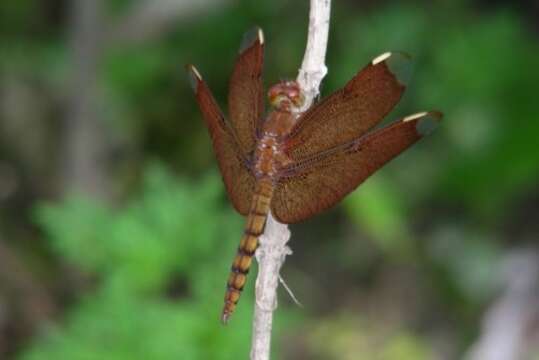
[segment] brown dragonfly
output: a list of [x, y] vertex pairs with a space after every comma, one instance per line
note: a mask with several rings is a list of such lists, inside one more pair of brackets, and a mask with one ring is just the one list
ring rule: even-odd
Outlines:
[[262, 78], [264, 39], [261, 29], [256, 28], [245, 35], [230, 81], [228, 99], [229, 117], [225, 118], [210, 90], [194, 66], [187, 66], [191, 82], [197, 101], [210, 134], [228, 196], [237, 211], [247, 217], [247, 224], [233, 263], [226, 290], [222, 321], [226, 323], [236, 307], [269, 212], [281, 223], [295, 223], [309, 218], [333, 206], [382, 166], [433, 130], [443, 115], [436, 111], [422, 112], [407, 116], [386, 127], [372, 131], [399, 101], [406, 87], [402, 69], [409, 58], [404, 54], [387, 52], [373, 59], [343, 87], [302, 113], [298, 111], [304, 102], [304, 96], [296, 81], [282, 81], [269, 89], [268, 96], [272, 109], [268, 114], [264, 114], [264, 95]]

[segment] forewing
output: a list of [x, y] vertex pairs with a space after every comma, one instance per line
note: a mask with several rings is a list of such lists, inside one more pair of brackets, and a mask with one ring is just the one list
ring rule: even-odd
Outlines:
[[243, 215], [247, 215], [254, 190], [255, 181], [249, 169], [249, 165], [247, 160], [240, 148], [233, 129], [229, 126], [208, 87], [201, 77], [198, 71], [191, 64], [187, 68], [192, 86], [195, 93], [196, 99], [211, 137], [214, 151], [216, 155], [221, 173], [227, 190], [228, 195], [237, 211]]
[[317, 214], [333, 206], [382, 166], [402, 152], [418, 140], [432, 131], [443, 116], [438, 112], [425, 112], [406, 117], [385, 128], [378, 130], [359, 139], [355, 140], [291, 165], [281, 170], [282, 176], [276, 187], [272, 201], [272, 213], [281, 223], [293, 223], [301, 221]]
[[236, 132], [240, 146], [244, 154], [250, 153], [254, 148], [256, 140], [257, 131], [264, 109], [264, 99], [262, 79], [264, 43], [263, 34], [261, 28], [255, 28], [245, 34], [234, 68], [230, 81], [228, 101], [231, 123]]
[[292, 130], [287, 142], [288, 153], [294, 159], [299, 160], [358, 138], [376, 125], [390, 112], [400, 99], [405, 89], [405, 85], [408, 79], [410, 64], [408, 56], [401, 53], [386, 53], [379, 56], [372, 61], [355, 76], [342, 88], [315, 105], [300, 117], [296, 125]]

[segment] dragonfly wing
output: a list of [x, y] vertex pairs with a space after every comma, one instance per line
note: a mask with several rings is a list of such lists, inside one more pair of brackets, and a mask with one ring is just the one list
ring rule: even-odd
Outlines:
[[224, 117], [211, 92], [194, 66], [190, 65], [187, 68], [189, 75], [191, 84], [195, 93], [196, 99], [211, 137], [214, 151], [216, 155], [221, 173], [227, 190], [228, 195], [237, 211], [245, 216], [249, 211], [251, 200], [254, 192], [255, 180], [250, 170], [249, 163], [241, 149], [234, 131]]
[[301, 116], [287, 139], [288, 154], [295, 160], [299, 160], [358, 138], [376, 125], [391, 111], [401, 98], [408, 80], [410, 65], [409, 57], [401, 53], [385, 53], [374, 59], [355, 76], [342, 88], [315, 105]]
[[231, 121], [231, 125], [235, 130], [238, 137], [239, 145], [245, 154], [251, 152], [254, 148], [257, 137], [257, 133], [264, 110], [264, 96], [263, 91], [262, 76], [264, 53], [264, 40], [261, 28], [255, 28], [245, 34], [234, 68], [230, 81], [229, 88], [228, 102]]
[[272, 212], [279, 221], [285, 223], [294, 223], [304, 220], [321, 212], [333, 206], [382, 166], [433, 130], [442, 117], [441, 113], [433, 111], [415, 114], [404, 118], [386, 127], [360, 138], [292, 164], [281, 171], [281, 178], [276, 187], [272, 203]]

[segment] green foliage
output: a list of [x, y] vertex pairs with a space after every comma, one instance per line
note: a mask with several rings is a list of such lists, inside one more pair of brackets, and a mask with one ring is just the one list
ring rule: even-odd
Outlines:
[[377, 177], [368, 181], [361, 187], [361, 191], [357, 191], [350, 195], [345, 201], [346, 209], [351, 217], [357, 224], [364, 231], [372, 235], [378, 246], [389, 253], [401, 255], [409, 253], [410, 249], [411, 241], [409, 233], [408, 224], [402, 202], [402, 196], [392, 187], [388, 180], [382, 177]]
[[444, 35], [444, 41], [440, 41], [433, 54], [433, 67], [426, 75], [442, 74], [443, 84], [435, 92], [431, 84], [422, 89], [424, 96], [429, 103], [438, 102], [448, 107], [449, 120], [446, 133], [454, 151], [450, 156], [447, 170], [452, 174], [445, 177], [443, 190], [460, 201], [465, 201], [473, 210], [499, 217], [509, 200], [536, 183], [539, 176], [539, 154], [534, 134], [538, 133], [537, 111], [533, 89], [539, 81], [539, 74], [535, 71], [525, 71], [535, 67], [539, 60], [539, 47], [534, 39], [529, 38], [523, 33], [520, 21], [511, 13], [502, 12], [472, 26], [467, 24], [453, 28]]
[[177, 181], [160, 167], [152, 167], [148, 173], [140, 194], [119, 209], [110, 209], [89, 199], [73, 197], [61, 204], [40, 206], [37, 211], [37, 220], [46, 232], [52, 248], [62, 258], [97, 278], [95, 289], [84, 294], [78, 303], [67, 314], [61, 325], [51, 326], [21, 358], [25, 360], [40, 359], [228, 359], [245, 358], [248, 350], [252, 300], [249, 286], [230, 325], [224, 328], [218, 321], [224, 290], [224, 283], [236, 242], [241, 232], [239, 217], [223, 209], [220, 204], [221, 182], [213, 175], [195, 184], [185, 180]]
[[38, 5], [36, 1], [28, 0], [23, 0], [19, 1], [9, 1], [3, 2], [2, 6], [0, 6], [0, 34], [19, 35], [26, 32], [28, 27], [27, 21], [36, 11]]
[[[538, 73], [524, 70], [534, 68], [539, 61], [539, 48], [536, 42], [524, 32], [521, 22], [514, 13], [501, 11], [479, 18], [469, 16], [467, 8], [459, 6], [448, 9], [446, 15], [431, 19], [432, 14], [426, 9], [403, 6], [392, 6], [378, 10], [364, 19], [345, 23], [343, 31], [338, 34], [343, 43], [353, 43], [360, 33], [363, 58], [397, 47], [415, 55], [415, 73], [403, 102], [395, 111], [398, 115], [424, 109], [438, 108], [445, 113], [445, 119], [437, 132], [397, 159], [363, 185], [348, 200], [347, 209], [354, 220], [381, 242], [381, 247], [387, 250], [400, 252], [408, 235], [409, 213], [416, 214], [412, 209], [438, 193], [439, 200], [463, 209], [461, 216], [482, 221], [490, 226], [487, 232], [496, 231], [490, 225], [498, 223], [506, 213], [508, 203], [539, 180], [539, 154], [534, 136], [539, 132], [534, 87], [539, 81]], [[343, 67], [335, 67], [339, 81], [348, 77], [356, 66], [346, 56]], [[487, 234], [485, 241], [492, 242], [492, 234]], [[336, 57], [342, 62], [338, 49]]]
[[[341, 22], [335, 34], [341, 45], [330, 54], [330, 88], [341, 86], [358, 68], [357, 58], [369, 58], [388, 50], [403, 50], [412, 54], [415, 62], [415, 71], [405, 97], [390, 119], [420, 110], [436, 108], [444, 112], [445, 118], [438, 131], [392, 162], [347, 198], [346, 209], [351, 218], [385, 255], [385, 260], [400, 260], [411, 254], [436, 285], [439, 296], [450, 306], [452, 314], [460, 320], [461, 328], [470, 331], [483, 305], [494, 295], [499, 283], [494, 275], [502, 257], [500, 228], [510, 220], [515, 203], [533, 188], [539, 179], [539, 153], [536, 139], [539, 129], [535, 96], [539, 73], [531, 70], [539, 63], [539, 49], [536, 39], [525, 32], [522, 20], [513, 12], [496, 10], [476, 17], [465, 4], [453, 5], [444, 10], [442, 6], [432, 9], [400, 5], [378, 8], [362, 18]], [[464, 342], [471, 341], [470, 333], [463, 331]], [[422, 233], [413, 232], [417, 223], [421, 223]], [[450, 213], [435, 213], [441, 207]]]
[[[539, 153], [534, 137], [539, 131], [534, 93], [535, 84], [539, 83], [539, 73], [531, 71], [539, 61], [539, 48], [536, 41], [525, 34], [520, 21], [512, 12], [500, 12], [480, 18], [466, 16], [466, 9], [451, 9], [447, 15], [429, 19], [432, 15], [428, 10], [412, 7], [396, 6], [378, 10], [368, 18], [345, 24], [345, 30], [339, 33], [344, 43], [353, 43], [360, 33], [363, 58], [391, 49], [401, 49], [415, 55], [415, 73], [403, 103], [395, 112], [402, 114], [424, 109], [438, 108], [445, 113], [445, 120], [439, 130], [431, 136], [437, 140], [426, 139], [418, 145], [422, 150], [413, 149], [389, 166], [393, 171], [382, 171], [377, 177], [388, 175], [398, 181], [399, 187], [411, 190], [395, 197], [408, 206], [418, 202], [437, 188], [442, 198], [466, 207], [469, 215], [483, 218], [491, 222], [498, 221], [510, 199], [525, 191], [539, 180]], [[358, 65], [346, 56], [343, 67], [336, 66], [338, 82], [343, 82]], [[381, 220], [377, 217], [376, 222], [395, 222], [395, 211], [407, 211], [409, 207], [377, 204], [377, 208], [384, 207], [391, 210], [378, 215], [394, 220]], [[385, 188], [375, 185], [377, 194], [390, 193], [392, 197], [376, 197], [385, 204], [387, 198], [394, 198], [396, 182], [383, 181]], [[356, 199], [362, 203], [368, 195], [360, 195]], [[387, 233], [379, 232], [380, 237], [386, 237]], [[433, 20], [438, 24], [432, 28]], [[340, 63], [342, 58], [337, 54]]]

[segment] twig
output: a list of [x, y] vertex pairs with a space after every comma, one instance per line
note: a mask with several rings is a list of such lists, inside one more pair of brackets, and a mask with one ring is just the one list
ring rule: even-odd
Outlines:
[[[270, 213], [267, 220], [264, 233], [260, 239], [260, 245], [257, 251], [256, 256], [259, 266], [255, 292], [256, 296], [253, 324], [252, 346], [250, 356], [250, 360], [268, 360], [270, 356], [270, 348], [273, 312], [277, 306], [277, 289], [279, 282], [279, 271], [285, 260], [286, 255], [292, 254], [290, 248], [286, 245], [290, 237], [290, 232], [287, 226], [276, 221]], [[304, 111], [311, 106], [314, 100], [319, 95], [319, 86], [327, 71], [325, 64], [325, 58], [329, 28], [329, 23], [331, 0], [311, 0], [310, 5], [309, 27], [307, 45], [303, 61], [297, 80], [305, 96], [305, 104], [300, 111]]]
[[286, 244], [289, 240], [291, 235], [287, 225], [278, 222], [269, 214], [266, 224], [264, 233], [260, 239], [260, 245], [256, 253], [256, 257], [259, 264], [259, 268], [256, 283], [256, 298], [253, 325], [252, 347], [250, 356], [251, 360], [269, 360], [273, 312], [277, 306], [277, 289], [279, 281], [279, 272], [287, 254], [291, 254], [291, 250]]
[[465, 358], [469, 360], [514, 360], [528, 358], [530, 352], [535, 350], [533, 344], [534, 334], [537, 338], [537, 327], [533, 325], [538, 322], [539, 310], [539, 250], [532, 248], [524, 248], [512, 251], [502, 264], [499, 278], [503, 279], [504, 290], [496, 300], [491, 305], [483, 318], [480, 336]]
[[302, 307], [304, 307], [303, 306], [299, 300], [298, 300], [293, 292], [289, 287], [282, 277], [279, 274], [279, 281], [280, 283], [284, 288], [297, 306]]
[[319, 88], [322, 80], [327, 73], [327, 68], [325, 64], [325, 58], [328, 39], [330, 15], [331, 0], [311, 0], [310, 4], [309, 25], [307, 44], [303, 61], [298, 76], [297, 80], [304, 93], [306, 100], [302, 110], [303, 112], [310, 107], [315, 99], [319, 94]]
[[70, 44], [73, 60], [73, 70], [70, 97], [65, 125], [65, 182], [64, 187], [70, 191], [81, 192], [102, 198], [107, 198], [110, 191], [106, 168], [103, 164], [108, 150], [107, 133], [101, 120], [100, 108], [99, 69], [102, 52], [104, 13], [104, 1], [100, 0], [91, 1], [81, 0], [71, 1], [71, 14], [72, 20]]

